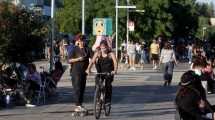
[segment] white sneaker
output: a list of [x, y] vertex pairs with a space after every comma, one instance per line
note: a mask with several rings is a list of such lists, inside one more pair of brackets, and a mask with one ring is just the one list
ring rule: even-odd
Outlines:
[[81, 106], [75, 106], [77, 107], [73, 110], [76, 112], [82, 111], [81, 110]]
[[81, 106], [81, 111], [87, 111], [87, 109], [83, 106]]
[[29, 108], [35, 107], [37, 106], [29, 103], [25, 105], [25, 106]]
[[85, 108], [82, 106], [75, 106], [77, 107], [73, 110], [76, 112], [85, 111], [87, 111], [86, 108]]
[[134, 67], [131, 69], [135, 71], [137, 69]]

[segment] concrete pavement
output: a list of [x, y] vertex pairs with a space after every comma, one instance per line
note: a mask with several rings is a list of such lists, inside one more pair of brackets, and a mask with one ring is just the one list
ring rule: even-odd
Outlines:
[[[111, 116], [107, 117], [102, 116], [101, 119], [114, 120], [174, 120], [174, 115], [175, 109], [173, 101], [174, 101], [176, 91], [178, 82], [182, 73], [189, 68], [187, 64], [179, 64], [176, 68], [174, 74], [173, 85], [169, 87], [163, 87], [162, 74], [161, 72], [152, 70], [150, 65], [146, 65], [142, 71], [139, 67], [137, 71], [128, 71], [121, 69], [118, 75], [115, 76], [115, 80], [113, 84], [113, 103], [112, 107]], [[50, 99], [47, 105], [40, 106], [33, 108], [18, 107], [11, 109], [4, 109], [0, 110], [0, 120], [94, 120], [93, 111], [92, 113], [93, 107], [94, 81], [94, 76], [92, 75], [88, 76], [89, 81], [87, 82], [87, 86], [85, 96], [85, 100], [84, 104], [90, 111], [90, 115], [85, 117], [72, 117], [71, 113], [73, 108], [74, 108], [72, 96], [73, 92], [69, 75], [68, 71], [66, 71], [60, 83], [59, 82], [58, 94]], [[214, 95], [209, 96], [210, 101], [215, 104]], [[41, 63], [38, 65], [42, 65]]]

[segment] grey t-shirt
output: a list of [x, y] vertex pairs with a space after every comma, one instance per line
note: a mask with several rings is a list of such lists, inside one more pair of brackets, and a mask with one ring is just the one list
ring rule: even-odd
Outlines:
[[162, 49], [161, 52], [161, 57], [160, 55], [161, 59], [161, 63], [173, 62], [175, 58], [175, 54], [173, 50], [171, 49]]
[[136, 46], [133, 44], [128, 44], [128, 54], [135, 54], [136, 52]]

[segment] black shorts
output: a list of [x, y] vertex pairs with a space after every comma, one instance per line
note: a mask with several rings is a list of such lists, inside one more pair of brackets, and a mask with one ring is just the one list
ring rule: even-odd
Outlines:
[[157, 54], [152, 54], [152, 58], [151, 56], [152, 60], [159, 60], [159, 55]]

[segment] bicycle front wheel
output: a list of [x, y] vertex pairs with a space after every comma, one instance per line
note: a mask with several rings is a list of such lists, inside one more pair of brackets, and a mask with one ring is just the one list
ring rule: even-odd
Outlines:
[[105, 116], [109, 116], [110, 114], [111, 108], [111, 104], [107, 104], [105, 105], [104, 106]]
[[101, 89], [100, 91], [99, 87], [96, 87], [94, 98], [94, 115], [96, 119], [99, 119], [101, 114], [102, 105], [101, 94]]

